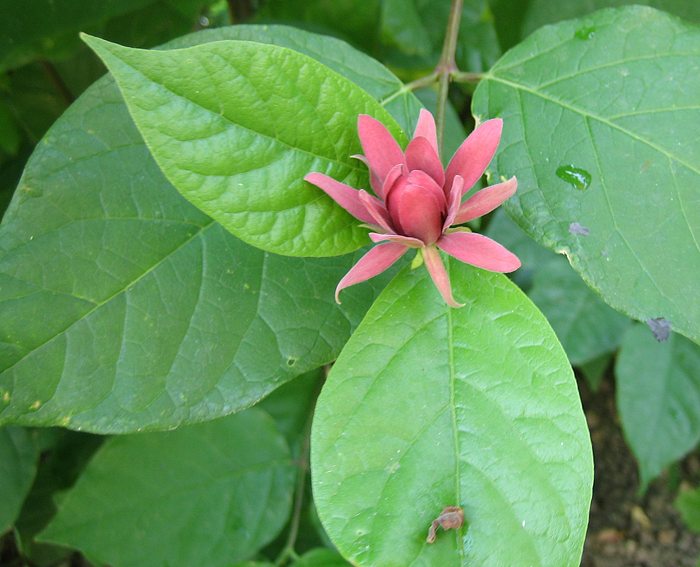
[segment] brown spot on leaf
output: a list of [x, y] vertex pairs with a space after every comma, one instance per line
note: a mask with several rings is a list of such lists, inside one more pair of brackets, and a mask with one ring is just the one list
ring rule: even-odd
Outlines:
[[426, 541], [430, 544], [434, 543], [436, 540], [438, 527], [440, 527], [444, 530], [453, 529], [458, 529], [462, 527], [464, 523], [464, 512], [462, 508], [457, 506], [449, 506], [444, 508], [438, 517], [431, 523]]

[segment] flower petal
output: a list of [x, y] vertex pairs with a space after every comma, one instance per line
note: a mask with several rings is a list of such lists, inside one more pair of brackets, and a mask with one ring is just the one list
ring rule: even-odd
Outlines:
[[462, 203], [456, 216], [452, 224], [461, 224], [482, 216], [494, 210], [515, 193], [517, 189], [517, 178], [511, 177], [510, 179], [502, 183], [490, 186], [479, 191]]
[[354, 154], [349, 157], [356, 159], [360, 161], [366, 165], [369, 171], [370, 179], [370, 184], [375, 194], [380, 197], [383, 198], [382, 194], [381, 196], [382, 183], [374, 172], [370, 168], [368, 159], [364, 155], [360, 154]]
[[430, 175], [435, 182], [442, 188], [445, 180], [445, 173], [442, 164], [438, 155], [429, 141], [423, 137], [416, 137], [407, 145], [405, 158], [409, 171], [416, 170], [420, 170]]
[[365, 206], [361, 201], [359, 191], [347, 185], [337, 181], [326, 175], [318, 172], [314, 172], [306, 175], [304, 180], [320, 188], [329, 196], [348, 212], [356, 218], [368, 224], [375, 224], [375, 219], [370, 215]]
[[396, 182], [403, 174], [405, 168], [403, 164], [398, 164], [390, 170], [386, 176], [383, 184], [381, 190], [381, 194], [377, 194], [385, 201], [389, 191]]
[[359, 260], [341, 280], [336, 288], [335, 297], [337, 303], [340, 303], [339, 298], [340, 291], [347, 287], [367, 280], [378, 275], [387, 269], [409, 250], [408, 248], [399, 244], [392, 243], [388, 243], [373, 247]]
[[441, 258], [439, 252], [435, 246], [430, 246], [423, 248], [422, 253], [426, 267], [436, 287], [447, 304], [451, 307], [462, 307], [464, 304], [456, 302], [452, 294], [451, 283]]
[[463, 193], [464, 180], [460, 175], [455, 176], [453, 184], [450, 190], [447, 215], [443, 224], [443, 232], [454, 223], [460, 207], [461, 200]]
[[483, 235], [469, 232], [454, 232], [443, 235], [436, 245], [448, 254], [463, 262], [494, 272], [512, 272], [521, 266], [520, 260], [512, 253], [498, 243]]
[[391, 224], [388, 212], [382, 201], [370, 195], [365, 190], [359, 190], [359, 196], [360, 200], [374, 220], [374, 224], [378, 225], [382, 229], [389, 233], [394, 233], [395, 231]]
[[411, 248], [421, 248], [425, 246], [425, 243], [419, 239], [396, 234], [382, 234], [371, 232], [370, 231], [369, 236], [372, 241], [376, 243], [386, 241], [396, 243]]
[[435, 151], [436, 154], [439, 155], [438, 143], [437, 141], [436, 126], [433, 115], [427, 109], [420, 109], [419, 117], [413, 137], [414, 139], [420, 137], [426, 138]]
[[493, 119], [485, 122], [473, 131], [461, 145], [455, 153], [447, 167], [445, 186], [451, 187], [455, 175], [461, 175], [464, 179], [464, 192], [468, 191], [484, 173], [495, 153], [500, 140], [502, 129], [502, 119]]
[[382, 184], [388, 172], [395, 165], [405, 163], [403, 152], [394, 138], [382, 123], [368, 115], [361, 114], [358, 118], [358, 135], [370, 168], [376, 175]]
[[443, 217], [446, 208], [444, 193], [427, 174], [419, 171], [413, 171], [408, 178], [404, 178], [394, 185], [388, 196], [387, 206], [392, 223], [396, 230], [403, 235], [417, 238], [428, 244], [433, 244], [440, 236], [442, 232]]

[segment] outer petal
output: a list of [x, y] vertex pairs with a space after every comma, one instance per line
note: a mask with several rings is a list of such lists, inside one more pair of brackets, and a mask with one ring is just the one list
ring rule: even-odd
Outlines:
[[409, 171], [414, 170], [420, 170], [430, 175], [435, 182], [442, 188], [445, 180], [445, 174], [442, 164], [438, 155], [429, 141], [423, 137], [415, 137], [408, 145], [406, 149], [406, 161]]
[[430, 246], [423, 248], [422, 253], [426, 267], [433, 281], [444, 300], [451, 307], [462, 307], [464, 304], [457, 303], [452, 294], [451, 284], [447, 273], [439, 253], [435, 246]]
[[428, 140], [437, 155], [439, 155], [439, 152], [436, 131], [436, 126], [433, 115], [427, 109], [420, 109], [419, 117], [413, 137], [414, 138], [422, 137]]
[[447, 214], [443, 226], [443, 232], [454, 223], [460, 207], [461, 200], [463, 193], [464, 181], [460, 175], [455, 176], [453, 184], [450, 190]]
[[370, 184], [375, 194], [383, 199], [383, 195], [381, 193], [382, 186], [382, 182], [373, 171], [369, 168], [369, 162], [365, 156], [360, 154], [354, 154], [349, 157], [359, 160], [367, 166], [369, 170], [370, 180]]
[[396, 165], [405, 163], [403, 152], [394, 138], [382, 123], [368, 115], [362, 115], [358, 116], [358, 135], [370, 168], [382, 184], [384, 179], [391, 168]]
[[374, 220], [374, 224], [378, 225], [382, 229], [389, 233], [394, 233], [395, 231], [391, 224], [388, 212], [382, 201], [370, 195], [364, 190], [358, 191], [360, 200]]
[[368, 212], [361, 200], [359, 191], [349, 186], [335, 180], [325, 174], [314, 172], [306, 175], [304, 179], [320, 188], [335, 201], [348, 212], [356, 218], [366, 223], [374, 225], [376, 221]]
[[382, 234], [371, 232], [370, 231], [369, 236], [372, 241], [376, 243], [387, 241], [403, 245], [409, 248], [421, 248], [426, 245], [419, 239], [396, 234]]
[[517, 257], [501, 245], [487, 237], [480, 234], [465, 232], [456, 232], [443, 235], [437, 243], [437, 246], [448, 254], [463, 262], [494, 272], [512, 272], [522, 265]]
[[479, 191], [462, 203], [456, 216], [452, 224], [460, 224], [482, 216], [494, 210], [515, 193], [517, 189], [517, 179], [514, 176], [505, 182], [490, 186]]
[[502, 130], [502, 119], [493, 119], [485, 122], [472, 132], [455, 153], [447, 167], [445, 186], [451, 187], [455, 175], [461, 175], [464, 179], [464, 192], [468, 191], [483, 174], [493, 157], [499, 144]]
[[352, 285], [365, 281], [383, 272], [396, 262], [400, 257], [408, 251], [408, 248], [402, 245], [393, 243], [378, 245], [371, 249], [360, 259], [340, 281], [336, 289], [335, 296], [336, 302], [340, 304], [339, 295], [341, 290]]

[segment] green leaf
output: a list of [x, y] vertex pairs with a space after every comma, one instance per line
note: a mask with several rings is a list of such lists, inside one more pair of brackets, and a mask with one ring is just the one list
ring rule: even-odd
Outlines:
[[589, 387], [592, 391], [597, 392], [604, 378], [613, 358], [613, 353], [606, 353], [596, 358], [588, 361], [578, 366], [578, 369], [585, 379]]
[[548, 0], [529, 0], [530, 4], [526, 11], [522, 27], [522, 37], [526, 37], [542, 26], [568, 19], [576, 18], [604, 8], [620, 7], [630, 5], [643, 5], [659, 9], [696, 23], [700, 22], [700, 3], [686, 0], [584, 0], [559, 0], [555, 2]]
[[54, 565], [69, 555], [72, 551], [64, 547], [37, 542], [36, 535], [45, 528], [57, 512], [56, 503], [63, 495], [65, 490], [73, 486], [95, 452], [106, 438], [100, 436], [81, 433], [57, 429], [37, 429], [33, 431], [44, 433], [42, 453], [35, 480], [15, 524], [15, 534], [23, 556], [38, 566], [49, 566]]
[[110, 18], [142, 7], [154, 2], [154, 0], [104, 0], [86, 3], [82, 0], [27, 0], [22, 2], [6, 2], [3, 7], [3, 16], [0, 20], [0, 71], [21, 65], [39, 57], [53, 57], [64, 54], [77, 45], [77, 33], [89, 26], [101, 23]]
[[117, 81], [136, 124], [166, 177], [188, 200], [241, 239], [263, 250], [294, 256], [330, 256], [351, 252], [367, 242], [367, 230], [318, 188], [302, 180], [307, 173], [318, 170], [355, 187], [367, 186], [366, 167], [350, 155], [361, 153], [356, 127], [358, 113], [371, 114], [384, 123], [403, 144], [407, 139], [389, 113], [363, 89], [315, 60], [295, 51], [268, 44], [239, 41], [214, 42], [181, 50], [155, 51], [135, 50], [86, 36], [85, 40], [101, 57]]
[[638, 461], [642, 491], [667, 466], [687, 454], [700, 440], [700, 347], [681, 336], [673, 334], [664, 342], [656, 341], [651, 330], [642, 325], [634, 325], [625, 336], [615, 365], [617, 406], [621, 418], [624, 434]]
[[38, 451], [29, 431], [21, 428], [7, 427], [0, 429], [0, 535], [6, 531], [14, 522], [21, 508], [23, 502], [32, 484], [35, 475], [38, 456]]
[[363, 0], [362, 4], [354, 0], [298, 0], [266, 0], [255, 15], [256, 21], [263, 23], [273, 21], [277, 23], [284, 22], [316, 32], [340, 37], [351, 42], [361, 49], [370, 50], [375, 42], [379, 20], [380, 3], [385, 0]]
[[78, 548], [96, 561], [118, 567], [163, 565], [188, 567], [192, 565], [224, 566], [250, 557], [277, 534], [286, 521], [291, 508], [294, 479], [294, 467], [284, 439], [276, 430], [272, 419], [261, 410], [252, 409], [223, 419], [168, 432], [116, 437], [109, 440], [97, 453], [77, 483], [60, 504], [58, 514], [41, 535], [39, 539]]
[[345, 567], [349, 565], [338, 553], [329, 549], [321, 548], [317, 548], [306, 553], [291, 565], [294, 567]]
[[690, 529], [696, 532], [700, 532], [700, 489], [695, 489], [681, 492], [676, 500], [675, 505], [681, 514], [684, 522]]
[[[219, 417], [251, 405], [291, 378], [333, 361], [388, 276], [348, 290], [340, 308], [333, 301], [333, 288], [357, 258], [301, 259], [280, 257], [246, 246], [186, 202], [164, 178], [131, 121], [114, 82], [109, 77], [93, 86], [66, 112], [37, 147], [0, 230], [0, 421], [40, 425], [58, 425], [104, 433], [164, 428]], [[239, 26], [195, 34], [176, 45], [255, 35], [259, 40], [276, 41], [338, 59], [339, 71], [359, 74], [364, 67], [378, 97], [397, 88], [398, 80], [377, 64], [359, 67], [371, 60], [341, 42], [288, 29]], [[397, 116], [414, 105], [413, 96], [395, 98]]]
[[518, 194], [506, 203], [506, 209], [537, 242], [566, 255], [575, 269], [612, 307], [642, 321], [663, 316], [675, 330], [700, 343], [700, 302], [687, 301], [696, 294], [700, 271], [700, 207], [696, 207], [700, 175], [700, 143], [696, 125], [700, 118], [700, 30], [666, 14], [644, 7], [605, 10], [581, 19], [543, 28], [504, 56], [477, 87], [472, 110], [481, 119], [493, 116], [504, 117], [504, 134], [491, 173], [498, 177], [516, 175], [519, 182]]
[[544, 314], [557, 335], [567, 354], [572, 365], [580, 365], [616, 349], [630, 323], [629, 319], [609, 307], [595, 292], [591, 290], [571, 268], [565, 259], [558, 257], [553, 259], [536, 272], [529, 296]]
[[529, 236], [505, 213], [504, 209], [500, 208], [493, 214], [484, 234], [494, 239], [518, 256], [522, 264], [521, 268], [511, 274], [512, 279], [523, 289], [527, 291], [532, 287], [534, 277], [539, 270], [557, 256], [537, 243]]
[[[564, 352], [542, 314], [506, 277], [452, 262], [449, 267], [458, 300], [467, 302], [464, 308], [451, 310], [442, 301], [425, 270], [402, 271], [376, 301], [334, 365], [318, 401], [312, 432], [312, 479], [319, 516], [343, 557], [358, 565], [522, 566], [527, 565], [578, 565], [587, 523], [593, 473], [590, 441], [571, 368]], [[427, 528], [446, 506], [462, 506], [467, 524], [459, 531], [439, 532], [436, 544], [426, 545]]]

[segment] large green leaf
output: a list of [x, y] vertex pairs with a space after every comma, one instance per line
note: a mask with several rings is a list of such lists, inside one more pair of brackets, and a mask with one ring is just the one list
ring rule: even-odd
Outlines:
[[[294, 259], [267, 254], [243, 244], [187, 203], [163, 177], [136, 130], [112, 80], [106, 78], [87, 91], [54, 126], [35, 151], [0, 230], [0, 421], [63, 426], [105, 433], [172, 427], [181, 423], [211, 419], [250, 405], [290, 378], [334, 359], [386, 279], [349, 289], [340, 308], [333, 301], [333, 288], [356, 258]], [[241, 37], [281, 43], [324, 58], [340, 72], [358, 76], [365, 71], [364, 86], [379, 98], [395, 90], [400, 82], [381, 66], [341, 42], [289, 29], [238, 26], [189, 36], [176, 45]], [[395, 99], [391, 107], [406, 128], [410, 109], [420, 107], [411, 94]]]
[[294, 479], [294, 466], [284, 438], [276, 431], [273, 420], [261, 410], [253, 409], [232, 416], [166, 433], [153, 433], [112, 438], [100, 449], [79, 480], [59, 505], [59, 512], [40, 537], [44, 540], [80, 549], [99, 563], [107, 563], [115, 567], [164, 565], [189, 567], [193, 565], [222, 566], [251, 557], [258, 549], [271, 540], [284, 525], [291, 508]]
[[[450, 271], [458, 300], [466, 302], [464, 309], [447, 308], [424, 270], [402, 271], [376, 301], [334, 365], [318, 401], [312, 432], [312, 469], [314, 493], [320, 517], [334, 543], [345, 557], [357, 565], [523, 566], [528, 565], [578, 565], [586, 528], [593, 473], [590, 442], [573, 375], [565, 354], [542, 314], [506, 277], [452, 262]], [[467, 524], [460, 531], [440, 532], [436, 544], [426, 545], [427, 528], [446, 506], [462, 506]]]
[[599, 296], [586, 285], [571, 268], [564, 258], [555, 257], [536, 272], [529, 296], [542, 311], [551, 325], [565, 349], [572, 365], [579, 365], [594, 359], [617, 348], [630, 322], [628, 318], [612, 309], [601, 300]]
[[672, 334], [666, 342], [658, 342], [647, 326], [635, 325], [625, 335], [615, 368], [617, 386], [616, 390], [617, 402], [624, 433], [638, 461], [642, 488], [662, 472], [665, 467], [682, 457], [696, 446], [700, 439], [700, 347], [681, 336]]
[[642, 321], [662, 317], [670, 322], [674, 330], [700, 342], [700, 303], [687, 300], [696, 295], [700, 278], [700, 209], [697, 205], [700, 186], [700, 139], [696, 134], [700, 118], [700, 30], [663, 13], [643, 6], [602, 11], [582, 19], [544, 28], [505, 55], [477, 87], [472, 110], [480, 119], [499, 115], [505, 120], [501, 149], [493, 163], [493, 172], [500, 176], [518, 175], [519, 191], [506, 205], [507, 210], [534, 239], [558, 252], [565, 253], [576, 270], [612, 306]]
[[20, 510], [25, 497], [31, 486], [35, 476], [38, 453], [37, 448], [28, 430], [14, 427], [0, 428], [0, 535], [13, 524]]
[[599, 9], [632, 5], [647, 5], [676, 15], [693, 22], [700, 22], [700, 3], [695, 1], [681, 0], [559, 0], [555, 2], [548, 0], [529, 0], [529, 5], [524, 12], [525, 17], [522, 26], [522, 36], [525, 37], [543, 25], [550, 24], [563, 20], [583, 16]]
[[130, 49], [86, 36], [85, 41], [97, 52], [115, 77], [136, 124], [166, 177], [187, 199], [241, 239], [264, 250], [294, 256], [330, 256], [351, 252], [367, 242], [367, 230], [319, 189], [302, 180], [310, 171], [320, 171], [354, 186], [367, 186], [367, 168], [351, 155], [362, 153], [356, 131], [357, 116], [362, 113], [371, 114], [390, 127], [396, 138], [405, 142], [405, 136], [389, 113], [363, 89], [312, 58], [292, 50], [273, 45], [242, 41], [214, 42], [180, 50], [156, 51]]

